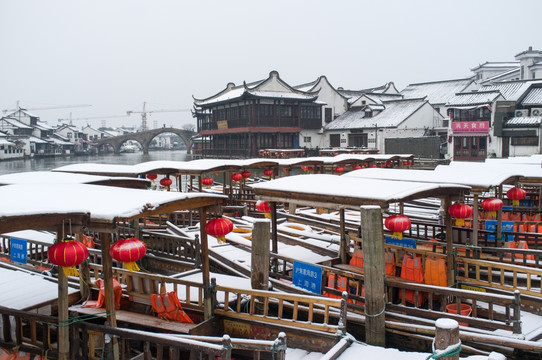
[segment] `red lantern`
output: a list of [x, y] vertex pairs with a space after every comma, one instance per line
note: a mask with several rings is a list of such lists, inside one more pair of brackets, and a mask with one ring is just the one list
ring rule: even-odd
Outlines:
[[140, 260], [145, 255], [147, 248], [144, 242], [136, 238], [130, 238], [126, 239], [121, 239], [111, 246], [109, 252], [112, 258], [118, 261], [123, 262], [124, 268], [130, 271], [139, 271], [140, 269], [136, 263], [136, 261]]
[[377, 168], [377, 165], [373, 163], [372, 165], [371, 163], [369, 167], [372, 168]]
[[263, 173], [269, 180], [273, 174], [273, 170], [271, 169], [267, 169], [263, 171]]
[[202, 179], [202, 184], [207, 187], [205, 188], [210, 188], [211, 185], [213, 185], [214, 181], [213, 179], [209, 177], [206, 177]]
[[355, 165], [353, 168], [353, 170], [358, 170], [363, 168], [358, 164], [359, 165]]
[[481, 204], [481, 206], [484, 210], [489, 212], [488, 213], [489, 217], [491, 217], [495, 218], [496, 216], [496, 212], [501, 209], [502, 209], [503, 205], [503, 201], [499, 199], [495, 198], [488, 198], [490, 199], [485, 199]]
[[228, 219], [222, 217], [220, 218], [216, 218], [211, 220], [205, 225], [205, 229], [207, 233], [211, 235], [216, 237], [219, 243], [225, 243], [225, 235], [229, 233], [233, 230], [233, 223]]
[[63, 240], [58, 242], [49, 248], [48, 253], [48, 258], [51, 263], [62, 267], [65, 276], [77, 276], [79, 275], [75, 267], [84, 261], [88, 258], [88, 250], [86, 246], [80, 242], [73, 240]]
[[335, 172], [339, 175], [340, 175], [344, 172], [344, 168], [342, 167], [337, 167], [336, 169], [335, 167]]
[[246, 179], [250, 178], [251, 174], [251, 172], [249, 171], [243, 171], [242, 174], [241, 174], [244, 179]]
[[160, 184], [163, 186], [169, 191], [170, 187], [172, 183], [172, 181], [169, 177], [165, 177], [160, 180]]
[[513, 188], [509, 190], [508, 190], [506, 194], [508, 198], [512, 200], [512, 204], [513, 206], [517, 206], [519, 205], [519, 201], [525, 198], [526, 196], [526, 191], [520, 188], [516, 187]]
[[407, 216], [403, 215], [393, 215], [386, 218], [385, 223], [385, 227], [389, 230], [393, 232], [392, 238], [402, 239], [402, 233], [407, 230], [411, 228], [411, 221]]
[[386, 161], [385, 166], [386, 167], [393, 167], [393, 162], [391, 160], [387, 160], [389, 161]]
[[271, 216], [271, 209], [267, 201], [258, 200], [256, 204], [256, 210], [257, 210], [264, 213], [265, 218], [270, 218]]
[[231, 175], [231, 179], [237, 183], [242, 179], [242, 175], [239, 173], [235, 173]]
[[146, 178], [152, 181], [150, 182], [153, 183], [155, 182], [153, 181], [157, 179], [157, 174], [146, 174]]
[[472, 216], [473, 211], [472, 207], [469, 206], [463, 203], [455, 203], [449, 207], [448, 211], [449, 213], [452, 217], [456, 218], [456, 226], [464, 226], [465, 224], [464, 219]]

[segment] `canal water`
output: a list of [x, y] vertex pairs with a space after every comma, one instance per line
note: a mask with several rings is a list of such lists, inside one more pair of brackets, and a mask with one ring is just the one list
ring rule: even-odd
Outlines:
[[113, 164], [131, 165], [149, 161], [167, 160], [180, 161], [185, 161], [187, 156], [186, 150], [176, 150], [174, 151], [150, 151], [149, 154], [142, 154], [144, 152], [113, 154], [62, 157], [60, 156], [54, 157], [34, 158], [22, 160], [10, 160], [0, 161], [0, 175], [4, 174], [21, 172], [42, 171], [48, 171], [63, 166], [76, 163], [90, 163]]

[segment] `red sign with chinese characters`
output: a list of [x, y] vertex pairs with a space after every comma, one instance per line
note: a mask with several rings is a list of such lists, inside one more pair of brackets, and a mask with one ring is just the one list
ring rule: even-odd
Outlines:
[[457, 121], [452, 122], [452, 129], [454, 133], [474, 132], [487, 133], [489, 132], [489, 121], [476, 121], [470, 122], [462, 121], [464, 122]]

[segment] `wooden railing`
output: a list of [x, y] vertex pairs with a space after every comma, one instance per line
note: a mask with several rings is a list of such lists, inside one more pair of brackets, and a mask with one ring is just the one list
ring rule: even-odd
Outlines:
[[[346, 299], [333, 299], [316, 296], [283, 293], [258, 290], [244, 290], [216, 285], [215, 289], [217, 293], [223, 292], [224, 298], [224, 304], [230, 304], [230, 300], [234, 301], [232, 306], [226, 306], [222, 309], [217, 307], [214, 313], [227, 317], [246, 320], [259, 321], [274, 324], [334, 333], [340, 330], [344, 333], [346, 326]], [[332, 310], [340, 315], [338, 322], [332, 323], [337, 320], [329, 315]], [[277, 308], [271, 314], [270, 310], [273, 306]]]
[[522, 294], [534, 296], [539, 298], [542, 297], [542, 291], [539, 280], [542, 276], [542, 269], [533, 268], [497, 262], [458, 257], [456, 260], [457, 266], [461, 266], [464, 270], [456, 276], [457, 280], [472, 284], [480, 285], [513, 292], [517, 290]]
[[200, 253], [200, 244], [198, 238], [194, 239], [179, 235], [173, 235], [163, 232], [148, 230], [143, 230], [141, 240], [145, 242], [148, 252], [156, 255], [181, 261], [194, 262], [197, 264], [201, 264]]
[[0, 306], [0, 312], [2, 320], [2, 332], [0, 335], [0, 347], [13, 351], [21, 351], [37, 355], [47, 356], [50, 358], [57, 358], [57, 335], [58, 319], [55, 317], [11, 309]]
[[[224, 335], [219, 345], [193, 339], [185, 339], [181, 337], [165, 336], [155, 333], [94, 324], [87, 322], [76, 322], [73, 326], [74, 330], [72, 333], [70, 351], [70, 359], [96, 359], [113, 358], [113, 353], [118, 351], [120, 359], [154, 359], [158, 360], [169, 359], [178, 359], [183, 351], [197, 358], [218, 358], [226, 360], [231, 360], [232, 342], [228, 335]], [[91, 346], [92, 340], [88, 341], [91, 335], [103, 341], [103, 347], [97, 352], [95, 348]], [[118, 343], [118, 350], [114, 350], [113, 337]], [[283, 354], [285, 350], [284, 346], [277, 352]], [[267, 350], [267, 347], [261, 349]]]

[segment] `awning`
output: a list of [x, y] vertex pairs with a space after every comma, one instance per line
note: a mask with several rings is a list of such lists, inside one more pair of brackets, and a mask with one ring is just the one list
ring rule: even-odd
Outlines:
[[489, 136], [489, 133], [470, 132], [467, 132], [463, 133], [455, 133], [450, 136], [454, 137], [485, 137]]

